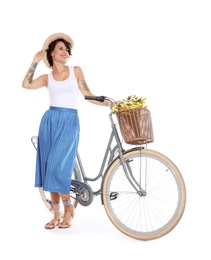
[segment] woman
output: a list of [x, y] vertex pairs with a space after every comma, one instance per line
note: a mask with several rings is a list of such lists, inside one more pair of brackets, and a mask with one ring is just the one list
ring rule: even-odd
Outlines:
[[[22, 87], [28, 89], [37, 89], [42, 87], [46, 87], [49, 93], [50, 101], [50, 108], [46, 111], [41, 119], [38, 136], [37, 157], [36, 162], [35, 187], [41, 187], [46, 191], [50, 192], [52, 206], [54, 213], [54, 218], [44, 226], [47, 229], [52, 229], [57, 226], [60, 228], [70, 228], [75, 209], [71, 203], [69, 192], [70, 192], [71, 178], [74, 167], [78, 146], [80, 130], [80, 124], [77, 111], [78, 107], [78, 102], [79, 92], [83, 95], [93, 96], [89, 88], [86, 83], [83, 73], [80, 67], [67, 66], [66, 64], [72, 54], [73, 42], [69, 36], [63, 33], [57, 33], [48, 37], [44, 43], [42, 50], [35, 54], [32, 63], [23, 80]], [[42, 59], [47, 67], [51, 69], [50, 74], [44, 74], [34, 79], [34, 74], [37, 66]], [[61, 222], [60, 207], [60, 198], [63, 203], [64, 209], [64, 214]], [[105, 106], [109, 106], [109, 102], [88, 101], [92, 103]]]

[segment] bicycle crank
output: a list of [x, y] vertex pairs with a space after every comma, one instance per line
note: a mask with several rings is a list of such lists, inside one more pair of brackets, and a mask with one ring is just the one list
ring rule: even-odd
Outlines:
[[72, 180], [71, 185], [71, 191], [75, 193], [76, 194], [76, 198], [79, 203], [84, 206], [88, 206], [92, 203], [93, 199], [93, 192], [90, 186], [86, 183], [74, 180]]

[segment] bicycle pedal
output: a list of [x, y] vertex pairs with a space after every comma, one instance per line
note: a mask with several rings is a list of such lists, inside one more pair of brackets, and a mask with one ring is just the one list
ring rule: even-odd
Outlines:
[[110, 200], [114, 200], [118, 198], [117, 197], [119, 196], [119, 193], [115, 192], [111, 192], [110, 195]]

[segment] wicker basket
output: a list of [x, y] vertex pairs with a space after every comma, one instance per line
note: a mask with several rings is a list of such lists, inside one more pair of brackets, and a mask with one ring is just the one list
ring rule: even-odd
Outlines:
[[116, 115], [120, 126], [120, 130], [125, 142], [126, 143], [134, 145], [139, 145], [145, 143], [149, 143], [154, 141], [153, 128], [152, 129], [151, 115], [149, 110], [144, 108], [138, 107], [134, 107], [136, 108], [132, 108], [120, 110], [116, 112]]

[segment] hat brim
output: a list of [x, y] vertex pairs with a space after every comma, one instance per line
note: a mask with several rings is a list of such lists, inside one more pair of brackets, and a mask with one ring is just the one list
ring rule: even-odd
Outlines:
[[51, 68], [51, 67], [48, 61], [47, 57], [47, 53], [46, 51], [49, 47], [50, 43], [58, 39], [63, 39], [70, 43], [71, 44], [71, 48], [73, 48], [74, 44], [72, 39], [71, 38], [71, 37], [66, 34], [62, 33], [56, 33], [48, 37], [45, 41], [43, 45], [42, 52], [43, 50], [43, 60], [47, 67], [50, 68]]

